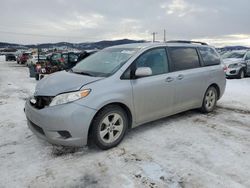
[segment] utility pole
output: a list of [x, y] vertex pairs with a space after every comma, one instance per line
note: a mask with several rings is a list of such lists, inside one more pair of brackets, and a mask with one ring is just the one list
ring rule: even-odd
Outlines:
[[153, 39], [152, 43], [153, 42], [155, 42], [155, 37], [157, 33], [158, 32], [154, 32], [152, 33]]
[[164, 42], [166, 42], [166, 29], [164, 29]]

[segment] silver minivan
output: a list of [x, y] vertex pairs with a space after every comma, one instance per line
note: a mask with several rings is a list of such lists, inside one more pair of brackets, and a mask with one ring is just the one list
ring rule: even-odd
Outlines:
[[39, 137], [44, 139], [53, 144], [69, 146], [82, 146], [87, 145], [88, 141], [93, 141], [100, 149], [108, 149], [115, 146], [120, 143], [128, 129], [133, 128], [141, 124], [188, 110], [197, 108], [206, 113], [213, 111], [217, 102], [223, 94], [225, 89], [226, 81], [220, 57], [214, 48], [202, 43], [196, 43], [189, 41], [171, 41], [166, 43], [141, 43], [115, 46], [104, 49], [89, 57], [83, 60], [70, 70], [55, 73], [45, 78], [38, 82], [34, 95], [28, 99], [25, 105], [25, 111], [29, 128]]

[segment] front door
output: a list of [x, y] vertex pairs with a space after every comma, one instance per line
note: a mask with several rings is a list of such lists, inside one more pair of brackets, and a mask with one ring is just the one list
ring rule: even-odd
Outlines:
[[142, 67], [150, 67], [152, 71], [152, 76], [134, 79], [131, 81], [133, 92], [133, 99], [136, 117], [136, 123], [142, 123], [154, 120], [168, 115], [172, 113], [173, 109], [173, 101], [175, 93], [175, 86], [173, 76], [172, 78], [172, 73], [168, 73], [169, 71], [168, 61], [165, 48], [155, 48], [157, 49], [152, 49], [148, 51], [143, 54], [134, 62], [135, 68]]

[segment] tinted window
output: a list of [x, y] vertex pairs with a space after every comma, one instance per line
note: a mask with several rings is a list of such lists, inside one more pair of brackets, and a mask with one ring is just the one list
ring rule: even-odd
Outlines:
[[175, 47], [173, 47], [169, 49], [169, 51], [170, 57], [174, 65], [174, 70], [177, 71], [189, 69], [200, 67], [199, 58], [197, 52], [195, 48]]
[[152, 70], [152, 75], [157, 75], [165, 73], [169, 71], [168, 68], [168, 63], [166, 54], [166, 50], [163, 48], [159, 48], [155, 49], [148, 51], [142, 55], [137, 59], [135, 63], [136, 63], [136, 68], [141, 67], [150, 67]]
[[70, 62], [74, 62], [77, 61], [78, 57], [77, 55], [73, 54], [69, 54], [69, 60]]
[[204, 48], [199, 48], [200, 53], [202, 58], [205, 65], [205, 66], [216, 65], [220, 64], [220, 58], [216, 52], [213, 48], [203, 47]]
[[51, 58], [53, 60], [57, 60], [61, 58], [61, 54], [53, 54]]

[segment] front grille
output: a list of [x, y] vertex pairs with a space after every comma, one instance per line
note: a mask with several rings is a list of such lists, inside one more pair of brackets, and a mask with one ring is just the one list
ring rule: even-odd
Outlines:
[[44, 96], [35, 96], [34, 98], [36, 102], [34, 103], [30, 102], [30, 104], [34, 107], [38, 109], [42, 109], [50, 104], [53, 98], [54, 97]]
[[235, 74], [236, 72], [236, 70], [232, 70], [234, 71], [230, 71], [230, 74]]
[[43, 135], [45, 135], [45, 134], [42, 128], [32, 122], [33, 121], [27, 120], [29, 121], [31, 126], [38, 132]]

